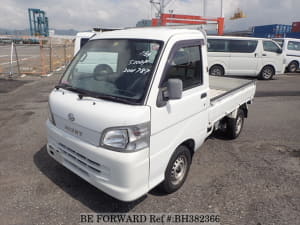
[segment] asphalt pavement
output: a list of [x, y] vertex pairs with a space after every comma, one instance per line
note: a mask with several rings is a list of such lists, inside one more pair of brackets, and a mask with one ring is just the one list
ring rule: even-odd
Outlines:
[[245, 123], [243, 132], [237, 140], [228, 140], [216, 135], [210, 137], [195, 154], [189, 175], [183, 187], [173, 194], [166, 195], [155, 189], [137, 201], [129, 203], [120, 202], [103, 193], [57, 163], [47, 155], [45, 146], [47, 142], [45, 124], [47, 117], [47, 101], [49, 93], [59, 79], [59, 74], [44, 78], [36, 77], [26, 77], [18, 80], [16, 85], [10, 83], [10, 89], [2, 82], [9, 82], [0, 79], [0, 133], [0, 224], [20, 224], [24, 225], [41, 224], [79, 224], [80, 213], [124, 212], [137, 213], [219, 213], [221, 218], [221, 224], [236, 225], [295, 225], [300, 224], [300, 102], [300, 73], [276, 76], [272, 81], [257, 81], [257, 91], [255, 100], [249, 109], [249, 117]]

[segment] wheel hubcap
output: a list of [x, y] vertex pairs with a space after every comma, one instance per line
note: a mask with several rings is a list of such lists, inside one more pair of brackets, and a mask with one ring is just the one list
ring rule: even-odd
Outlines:
[[187, 169], [187, 159], [185, 155], [180, 155], [175, 161], [172, 168], [171, 173], [171, 183], [174, 185], [176, 185], [180, 183], [183, 179], [186, 173]]
[[263, 77], [267, 79], [269, 79], [272, 75], [273, 71], [270, 69], [265, 69], [263, 72]]
[[223, 75], [222, 74], [222, 71], [218, 68], [213, 68], [212, 71], [212, 75], [219, 76]]
[[295, 64], [291, 64], [293, 65], [290, 65], [290, 69], [288, 69], [292, 72], [294, 72], [298, 69], [297, 68]]
[[235, 130], [237, 136], [240, 132], [242, 128], [242, 118], [240, 116], [237, 118], [236, 125], [236, 129]]

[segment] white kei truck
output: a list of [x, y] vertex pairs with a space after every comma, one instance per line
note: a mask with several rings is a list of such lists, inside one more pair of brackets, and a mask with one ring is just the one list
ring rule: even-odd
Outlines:
[[200, 30], [174, 29], [166, 28], [142, 28], [128, 29], [97, 34], [80, 49], [64, 73], [58, 85], [54, 88], [49, 97], [49, 118], [46, 123], [48, 134], [47, 150], [50, 156], [68, 169], [99, 189], [113, 197], [122, 201], [132, 201], [141, 197], [158, 185], [167, 193], [173, 193], [182, 186], [187, 176], [194, 154], [213, 131], [220, 129], [233, 139], [239, 136], [248, 113], [248, 106], [254, 98], [256, 87], [255, 81], [222, 77], [209, 76], [207, 60], [207, 42], [205, 33]]

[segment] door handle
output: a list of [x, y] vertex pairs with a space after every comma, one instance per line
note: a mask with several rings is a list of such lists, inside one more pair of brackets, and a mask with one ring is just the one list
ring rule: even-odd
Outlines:
[[207, 98], [207, 93], [206, 92], [201, 94], [201, 99], [205, 98], [206, 96]]
[[264, 53], [263, 55], [262, 53], [262, 56], [266, 56], [268, 55]]
[[258, 54], [256, 53], [254, 55], [256, 58]]

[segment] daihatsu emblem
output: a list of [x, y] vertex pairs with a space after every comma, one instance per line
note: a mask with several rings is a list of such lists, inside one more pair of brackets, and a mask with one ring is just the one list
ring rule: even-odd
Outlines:
[[71, 113], [68, 114], [68, 118], [71, 122], [75, 121], [75, 118], [73, 114]]

